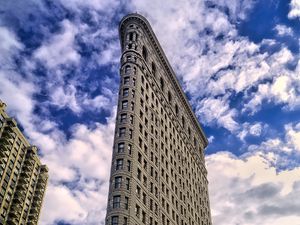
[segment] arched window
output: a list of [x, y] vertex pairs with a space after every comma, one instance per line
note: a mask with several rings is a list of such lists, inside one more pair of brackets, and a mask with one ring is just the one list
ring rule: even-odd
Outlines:
[[160, 78], [160, 86], [162, 90], [163, 92], [164, 90], [164, 82], [163, 78]]
[[156, 76], [156, 66], [154, 62], [152, 62], [152, 72], [153, 76]]
[[147, 61], [147, 59], [148, 55], [147, 50], [145, 46], [143, 46], [142, 51], [142, 55], [145, 61]]

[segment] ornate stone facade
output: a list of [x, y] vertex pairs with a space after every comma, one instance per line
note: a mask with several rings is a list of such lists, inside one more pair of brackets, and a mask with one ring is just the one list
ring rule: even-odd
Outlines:
[[106, 225], [138, 225], [142, 224], [153, 225], [211, 225], [211, 220], [208, 191], [207, 173], [204, 160], [204, 150], [208, 143], [204, 133], [195, 116], [163, 51], [148, 21], [139, 14], [130, 14], [122, 19], [119, 29], [122, 52], [120, 74], [120, 89], [113, 152], [107, 212]]

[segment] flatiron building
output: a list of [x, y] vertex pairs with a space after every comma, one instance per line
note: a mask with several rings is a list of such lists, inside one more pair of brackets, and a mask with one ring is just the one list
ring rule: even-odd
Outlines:
[[37, 225], [39, 218], [44, 195], [46, 189], [48, 177], [48, 170], [47, 166], [41, 164], [38, 155], [36, 146], [31, 146], [18, 127], [16, 121], [8, 116], [5, 110], [6, 105], [0, 100], [0, 225]]
[[142, 16], [138, 14], [130, 14], [123, 18], [119, 26], [119, 32], [122, 52], [120, 74], [120, 86], [112, 161], [106, 221], [106, 225], [211, 225], [211, 220], [208, 191], [207, 171], [205, 165], [204, 150], [208, 143], [207, 139], [164, 53], [148, 21]]

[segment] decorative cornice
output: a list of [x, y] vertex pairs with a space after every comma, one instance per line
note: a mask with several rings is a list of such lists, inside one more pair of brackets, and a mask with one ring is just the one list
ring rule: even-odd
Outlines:
[[180, 99], [187, 110], [195, 126], [198, 130], [203, 142], [203, 148], [204, 148], [208, 145], [208, 141], [202, 128], [199, 122], [191, 108], [191, 107], [183, 91], [180, 86], [179, 82], [168, 60], [153, 31], [150, 24], [145, 17], [142, 16], [136, 13], [135, 13], [125, 16], [121, 21], [119, 27], [119, 31], [121, 46], [123, 46], [124, 36], [125, 32], [125, 24], [129, 21], [133, 20], [137, 21], [137, 23], [142, 25], [144, 30], [145, 30], [153, 45], [168, 75], [176, 89], [177, 92]]

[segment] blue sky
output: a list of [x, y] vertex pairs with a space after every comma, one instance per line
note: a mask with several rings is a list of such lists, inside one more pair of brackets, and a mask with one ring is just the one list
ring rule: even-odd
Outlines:
[[40, 224], [82, 224], [93, 225], [104, 224], [116, 108], [119, 80], [119, 65], [120, 49], [118, 35], [118, 23], [123, 16], [131, 12], [141, 13], [149, 20], [210, 142], [207, 148], [206, 162], [209, 174], [209, 185], [211, 206], [214, 225], [236, 224], [243, 225], [253, 224], [268, 225], [298, 225], [300, 217], [300, 165], [300, 56], [300, 0], [233, 0], [229, 1], [221, 0], [150, 1], [142, 0], [121, 1], [101, 0], [54, 0], [0, 1], [0, 99], [8, 104], [8, 113], [15, 117], [31, 142], [39, 147], [42, 161], [50, 167], [50, 178]]

